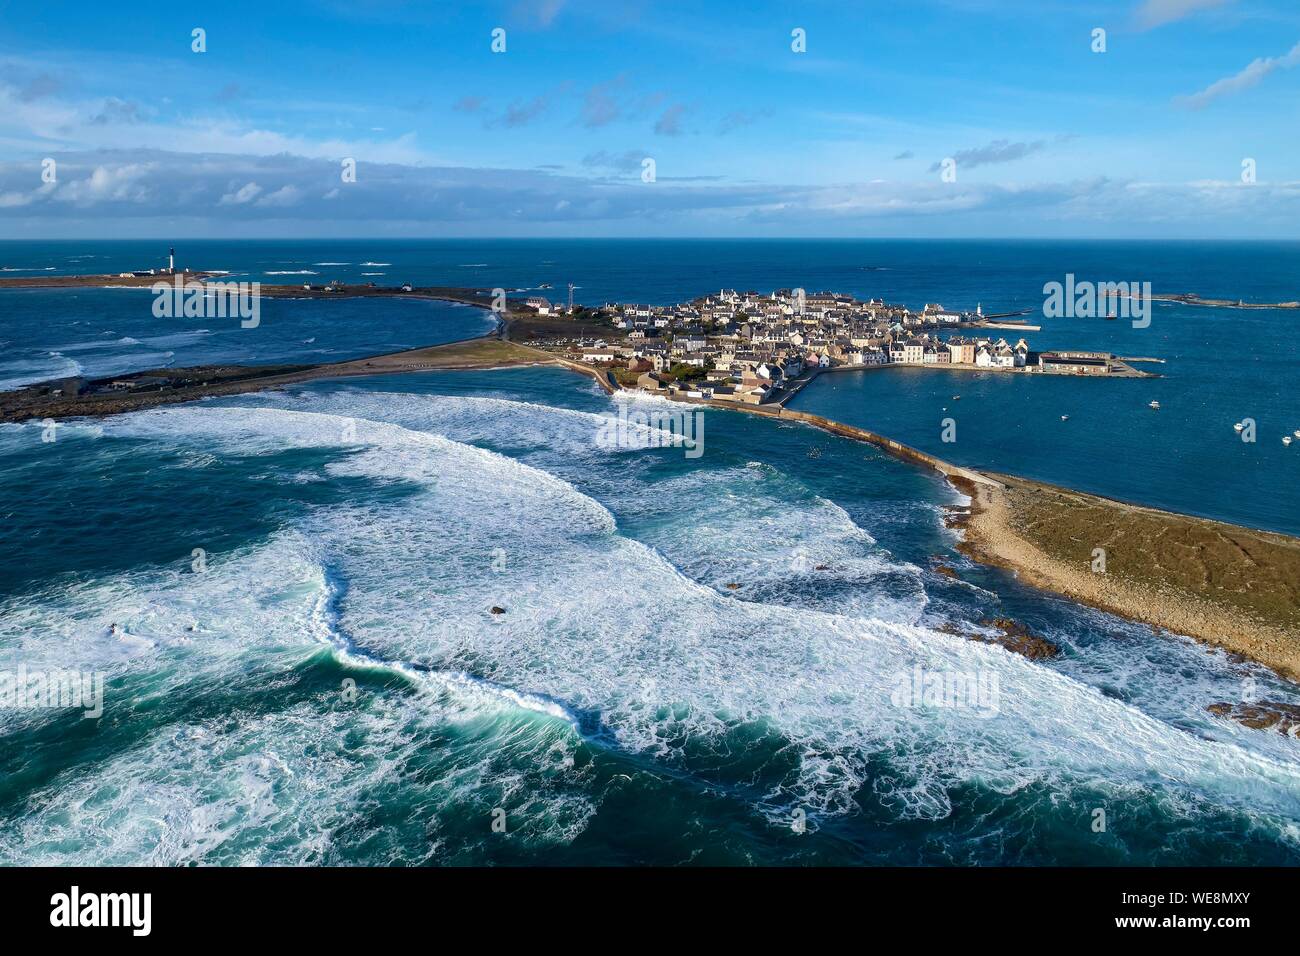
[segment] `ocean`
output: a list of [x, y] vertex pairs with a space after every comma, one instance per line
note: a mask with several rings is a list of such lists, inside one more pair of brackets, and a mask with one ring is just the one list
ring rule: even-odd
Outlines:
[[[1204, 708], [1245, 693], [1300, 705], [1296, 685], [1222, 652], [1040, 592], [958, 555], [942, 509], [963, 499], [936, 476], [857, 443], [801, 425], [706, 409], [699, 457], [674, 447], [611, 447], [597, 438], [617, 403], [586, 378], [552, 367], [347, 379], [60, 425], [51, 442], [42, 423], [0, 426], [0, 668], [105, 674], [104, 715], [0, 706], [0, 863], [185, 864], [1179, 865], [1300, 863], [1300, 751], [1293, 740], [1214, 718]], [[1295, 455], [1277, 436], [1300, 426], [1293, 312], [1157, 307], [1149, 329], [1096, 319], [1038, 319], [1029, 343], [1165, 358], [1160, 379], [1099, 381], [899, 369], [825, 374], [795, 404], [963, 462], [1263, 528], [1300, 533]], [[994, 312], [1041, 306], [1043, 282], [1079, 278], [1152, 281], [1156, 290], [1274, 301], [1294, 299], [1300, 244], [736, 242], [186, 242], [178, 261], [257, 280], [314, 270], [323, 281], [385, 270], [381, 281], [574, 290], [578, 301], [669, 302], [715, 289], [797, 286]], [[210, 361], [311, 361], [478, 335], [490, 327], [480, 311], [431, 303], [266, 301], [260, 328], [152, 318], [147, 291], [0, 291], [0, 380], [11, 384], [53, 368], [93, 375]], [[0, 264], [18, 274], [120, 271], [157, 264], [154, 243], [0, 243]], [[1058, 658], [1037, 662], [944, 632], [1010, 616], [1063, 648]], [[979, 699], [909, 697], [928, 674], [973, 677]], [[1261, 424], [1252, 448], [1230, 426], [1248, 415]], [[942, 443], [939, 419], [955, 417], [958, 441]], [[672, 407], [638, 398], [634, 411]]]

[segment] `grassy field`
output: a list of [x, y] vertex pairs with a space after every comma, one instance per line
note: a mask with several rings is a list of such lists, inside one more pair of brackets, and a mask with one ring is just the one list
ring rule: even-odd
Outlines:
[[551, 316], [540, 316], [523, 313], [512, 313], [508, 322], [509, 327], [508, 334], [511, 339], [522, 342], [539, 341], [561, 338], [600, 338], [610, 342], [622, 339], [625, 334], [606, 321], [579, 317], [574, 319]]
[[[1003, 487], [968, 483], [960, 489], [972, 497], [972, 514], [954, 523], [967, 531], [960, 550], [981, 561], [1013, 569], [1028, 583], [1172, 632], [1193, 637], [1261, 662], [1293, 680], [1300, 680], [1300, 539], [1137, 506], [1010, 476], [987, 475], [1003, 483]], [[1104, 567], [1096, 563], [1104, 551]]]
[[1156, 584], [1170, 591], [1205, 599], [1254, 619], [1290, 628], [1300, 628], [1300, 540], [1193, 517], [1152, 510], [1042, 484], [995, 476], [1008, 484], [1005, 496], [1018, 521], [1020, 534], [1052, 558], [1091, 572], [1094, 548], [1105, 550], [1105, 574], [1122, 581], [1143, 585]]
[[339, 369], [351, 374], [366, 368], [378, 371], [391, 371], [414, 367], [451, 369], [460, 368], [480, 368], [506, 365], [529, 364], [550, 360], [548, 355], [512, 342], [486, 337], [338, 364]]

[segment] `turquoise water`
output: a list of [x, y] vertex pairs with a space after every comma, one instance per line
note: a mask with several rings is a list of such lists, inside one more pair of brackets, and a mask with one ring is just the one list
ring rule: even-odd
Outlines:
[[103, 377], [156, 368], [217, 363], [329, 362], [483, 335], [495, 325], [488, 313], [474, 307], [424, 300], [399, 300], [382, 304], [359, 299], [325, 300], [263, 299], [257, 327], [242, 328], [238, 318], [155, 318], [152, 309], [155, 296], [146, 289], [0, 289], [0, 391], [67, 376]]
[[[1300, 754], [1294, 741], [1213, 718], [1204, 708], [1255, 685], [1260, 696], [1300, 704], [1296, 686], [1221, 653], [1043, 594], [956, 554], [940, 508], [961, 499], [934, 475], [805, 426], [708, 409], [699, 458], [675, 448], [605, 448], [596, 437], [614, 403], [587, 379], [554, 368], [383, 377], [311, 385], [61, 426], [48, 443], [39, 424], [0, 427], [0, 667], [96, 669], [108, 676], [104, 717], [84, 721], [77, 712], [0, 710], [0, 863], [158, 863], [1293, 864], [1300, 862]], [[927, 673], [976, 673], [999, 689], [994, 710], [900, 704], [895, 691], [918, 665]], [[1059, 659], [1038, 663], [940, 630], [1008, 615], [1063, 647]], [[893, 371], [826, 375], [824, 396], [898, 383], [867, 408], [921, 402], [953, 374]], [[1059, 384], [990, 379], [963, 383], [958, 447], [968, 437], [965, 404], [1043, 405], [1050, 418], [1072, 392], [1019, 399], [998, 389]], [[1088, 472], [1112, 494], [1134, 459], [1127, 445]], [[984, 464], [1015, 471], [1013, 441], [976, 448]], [[410, 314], [379, 307], [371, 320], [405, 337]], [[1193, 388], [1172, 375], [1141, 387]], [[958, 569], [960, 582], [936, 572], [936, 559]], [[1075, 382], [1102, 391], [1126, 383]]]

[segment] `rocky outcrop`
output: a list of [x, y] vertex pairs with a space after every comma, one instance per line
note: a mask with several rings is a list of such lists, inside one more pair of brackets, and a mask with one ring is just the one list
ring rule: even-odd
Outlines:
[[1250, 729], [1272, 730], [1290, 737], [1300, 739], [1300, 706], [1274, 701], [1265, 701], [1251, 703], [1215, 703], [1207, 706], [1207, 711], [1217, 716], [1226, 717]]
[[1030, 632], [1024, 625], [1009, 618], [986, 618], [979, 622], [980, 626], [1001, 632], [997, 634], [992, 634], [962, 629], [952, 623], [939, 626], [940, 631], [984, 643], [996, 644], [1008, 650], [1034, 660], [1048, 659], [1056, 656], [1060, 651], [1059, 647], [1051, 642]]

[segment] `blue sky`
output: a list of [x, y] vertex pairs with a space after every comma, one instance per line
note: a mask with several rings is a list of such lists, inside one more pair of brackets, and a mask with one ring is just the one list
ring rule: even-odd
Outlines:
[[[935, 0], [798, 3], [620, 0], [406, 3], [395, 0], [317, 0], [313, 2], [132, 3], [130, 11], [104, 3], [0, 3], [0, 237], [227, 236], [1008, 236], [1300, 238], [1300, 4], [1290, 0]], [[343, 159], [356, 159], [356, 183], [341, 180]], [[192, 52], [194, 28], [206, 30], [206, 52]], [[505, 29], [505, 53], [490, 49], [495, 28]], [[944, 181], [940, 163], [955, 159], [956, 181]], [[796, 27], [806, 35], [806, 53], [791, 49]], [[1255, 161], [1255, 183], [1241, 181], [1246, 159]], [[41, 179], [45, 159], [54, 159], [55, 182]], [[646, 158], [654, 160], [655, 182], [641, 180]], [[1105, 30], [1105, 53], [1092, 50], [1097, 28]]]

